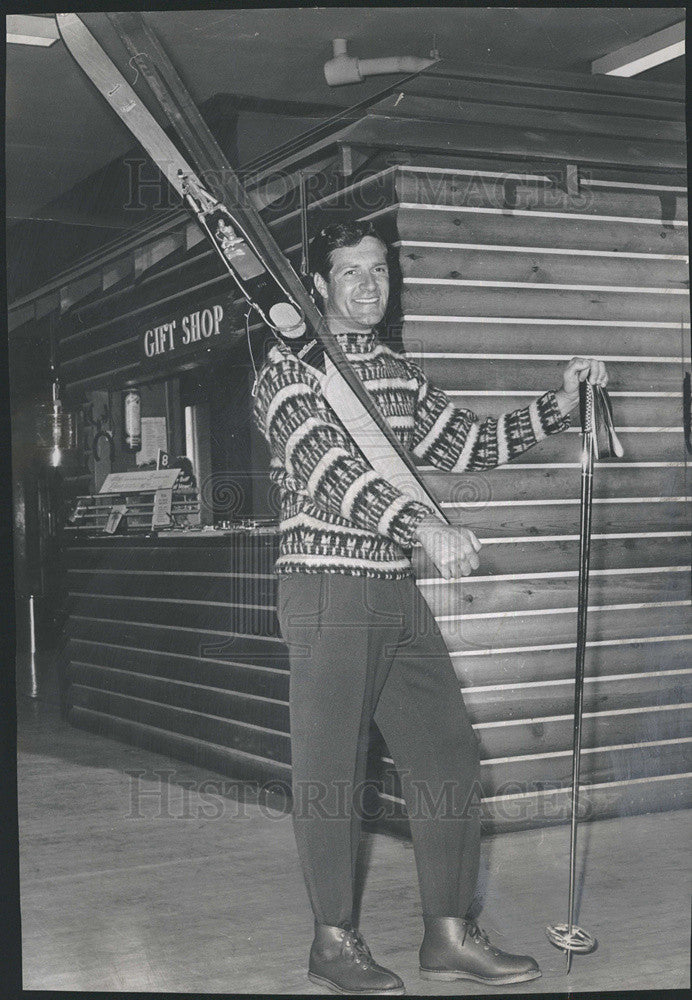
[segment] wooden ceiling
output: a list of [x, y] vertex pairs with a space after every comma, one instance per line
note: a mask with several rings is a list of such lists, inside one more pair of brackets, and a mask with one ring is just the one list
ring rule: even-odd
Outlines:
[[[443, 57], [456, 63], [481, 60], [541, 68], [588, 69], [589, 61], [682, 19], [682, 7], [628, 8], [462, 8], [400, 6], [395, 8], [362, 7], [163, 11], [145, 13], [199, 103], [217, 94], [242, 95], [276, 103], [286, 101], [326, 106], [348, 106], [375, 93], [392, 78], [370, 79], [358, 85], [330, 89], [325, 82], [321, 68], [331, 54], [331, 38], [347, 37], [352, 54], [368, 58], [394, 54], [426, 55], [435, 44]], [[6, 75], [7, 211], [9, 220], [31, 217], [36, 210], [130, 147], [131, 139], [75, 65], [61, 41], [48, 48], [8, 45]], [[84, 19], [115, 55], [122, 53], [103, 15], [91, 13]], [[681, 67], [663, 67], [657, 73], [682, 83]]]
[[[488, 8], [402, 6], [392, 7], [301, 7], [262, 9], [158, 11], [145, 14], [199, 105], [216, 108], [215, 127], [233, 144], [228, 150], [238, 166], [338, 109], [362, 101], [396, 81], [391, 77], [370, 78], [361, 84], [331, 89], [325, 82], [322, 66], [331, 56], [331, 38], [345, 37], [351, 54], [365, 58], [401, 54], [426, 56], [435, 45], [443, 58], [455, 63], [488, 61], [501, 64], [589, 72], [591, 60], [683, 19], [683, 7], [562, 7]], [[6, 70], [6, 214], [8, 222], [10, 270], [21, 285], [37, 283], [26, 276], [39, 240], [74, 245], [75, 257], [123, 226], [122, 216], [108, 203], [116, 161], [133, 149], [132, 138], [80, 71], [60, 40], [47, 49], [8, 44]], [[83, 18], [126, 73], [128, 60], [104, 13], [88, 13]], [[683, 58], [646, 73], [648, 79], [684, 83]]]

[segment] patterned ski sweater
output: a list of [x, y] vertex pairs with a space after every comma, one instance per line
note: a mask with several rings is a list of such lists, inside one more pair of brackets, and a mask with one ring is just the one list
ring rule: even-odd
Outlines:
[[[430, 510], [427, 506], [404, 496], [366, 462], [341, 426], [322, 394], [319, 379], [282, 344], [271, 348], [257, 380], [255, 418], [270, 446], [272, 479], [279, 487], [281, 499], [280, 547], [276, 573], [325, 572], [384, 578], [401, 578], [412, 575], [409, 553], [417, 526]], [[431, 384], [418, 366], [379, 342], [373, 334], [339, 334], [338, 340], [355, 371], [404, 446], [422, 462], [456, 473], [490, 469], [512, 460], [545, 437], [570, 425], [560, 414], [554, 391], [549, 391], [524, 408], [482, 421], [470, 410], [454, 407], [445, 393]]]

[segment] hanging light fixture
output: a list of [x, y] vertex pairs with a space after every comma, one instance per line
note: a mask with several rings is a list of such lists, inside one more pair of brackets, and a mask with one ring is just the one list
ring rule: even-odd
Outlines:
[[59, 379], [54, 378], [52, 384], [52, 398], [50, 403], [40, 404], [37, 408], [37, 435], [39, 447], [47, 451], [51, 466], [55, 468], [61, 464], [64, 452], [76, 448], [77, 444], [76, 435], [76, 423], [74, 413], [64, 410], [59, 395]]
[[55, 344], [54, 331], [51, 326], [50, 345], [51, 403], [38, 404], [36, 418], [37, 439], [39, 447], [47, 451], [50, 465], [55, 469], [61, 464], [64, 452], [77, 448], [76, 418], [74, 413], [64, 409], [60, 396], [60, 389], [55, 360]]

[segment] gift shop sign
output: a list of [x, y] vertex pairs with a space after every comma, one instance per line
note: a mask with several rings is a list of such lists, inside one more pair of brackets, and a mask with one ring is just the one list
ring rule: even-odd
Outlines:
[[152, 319], [140, 333], [141, 354], [152, 362], [174, 361], [178, 357], [201, 353], [206, 349], [212, 349], [222, 339], [230, 335], [234, 328], [231, 299], [222, 297], [218, 301], [210, 302], [173, 315]]

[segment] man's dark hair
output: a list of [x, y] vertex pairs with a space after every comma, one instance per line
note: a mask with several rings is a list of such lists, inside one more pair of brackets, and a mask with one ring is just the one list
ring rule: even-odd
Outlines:
[[364, 238], [368, 236], [376, 238], [388, 249], [387, 243], [375, 226], [371, 221], [350, 221], [329, 224], [320, 229], [311, 240], [309, 246], [310, 273], [318, 273], [327, 281], [332, 264], [331, 255], [333, 251], [339, 248], [356, 246]]

